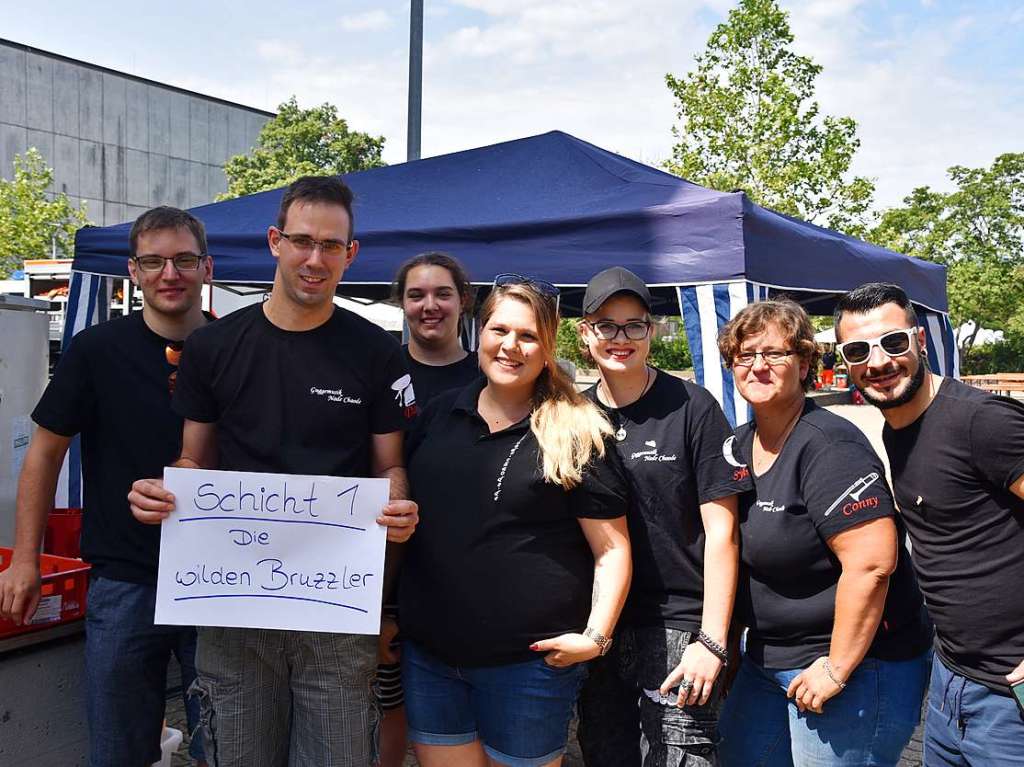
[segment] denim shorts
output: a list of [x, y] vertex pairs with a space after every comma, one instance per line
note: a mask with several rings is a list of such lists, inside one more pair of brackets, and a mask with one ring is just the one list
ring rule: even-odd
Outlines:
[[415, 643], [405, 640], [402, 645], [402, 679], [405, 695], [409, 739], [415, 743], [436, 746], [457, 746], [480, 740], [486, 753], [494, 760], [510, 767], [540, 767], [562, 754], [566, 747], [568, 728], [580, 687], [586, 676], [585, 663], [557, 669], [540, 658], [522, 663], [476, 668], [453, 667], [432, 656]]
[[744, 656], [738, 673], [724, 705], [720, 721], [721, 741], [719, 752], [723, 767], [860, 767], [864, 765], [895, 767], [919, 720], [931, 656], [929, 651], [907, 661], [885, 661], [868, 657], [861, 662], [847, 681], [845, 689], [824, 704], [823, 713], [800, 712], [794, 702], [785, 697], [788, 686], [804, 669], [765, 669]]
[[[85, 665], [87, 689], [87, 717], [90, 731], [89, 764], [93, 767], [118, 767], [149, 764], [161, 758], [160, 744], [165, 712], [168, 662], [173, 654], [180, 662], [183, 690], [187, 690], [195, 677], [194, 659], [196, 644], [196, 630], [190, 627], [153, 625], [156, 586], [97, 577], [91, 578], [87, 598]], [[199, 719], [198, 702], [186, 700], [187, 722], [193, 735], [189, 751], [193, 759], [203, 759], [202, 739], [195, 732]]]

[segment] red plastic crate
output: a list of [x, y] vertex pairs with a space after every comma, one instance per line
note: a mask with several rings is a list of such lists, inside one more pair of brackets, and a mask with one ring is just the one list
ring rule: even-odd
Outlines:
[[44, 553], [65, 557], [80, 558], [80, 542], [82, 527], [82, 510], [78, 508], [68, 508], [64, 509], [54, 509], [49, 513], [44, 539], [43, 549]]
[[[35, 616], [28, 625], [19, 626], [10, 621], [0, 618], [0, 639], [49, 627], [81, 618], [85, 615], [89, 571], [92, 566], [77, 559], [44, 554], [40, 554], [40, 567], [42, 578], [40, 603]], [[6, 570], [11, 563], [12, 549], [0, 546], [0, 571]]]

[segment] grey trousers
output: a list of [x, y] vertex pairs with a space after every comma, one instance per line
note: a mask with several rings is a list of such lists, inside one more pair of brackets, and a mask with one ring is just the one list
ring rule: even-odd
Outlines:
[[380, 716], [375, 689], [378, 639], [374, 636], [274, 630], [200, 627], [196, 657], [197, 678], [190, 691], [200, 699], [202, 735], [210, 767], [369, 767], [376, 764]]

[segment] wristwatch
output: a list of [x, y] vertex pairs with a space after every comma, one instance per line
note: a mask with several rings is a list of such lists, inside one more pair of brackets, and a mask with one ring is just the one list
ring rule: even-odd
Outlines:
[[605, 636], [593, 628], [588, 626], [584, 631], [582, 635], [595, 642], [599, 649], [599, 655], [603, 656], [608, 653], [612, 645], [613, 639]]

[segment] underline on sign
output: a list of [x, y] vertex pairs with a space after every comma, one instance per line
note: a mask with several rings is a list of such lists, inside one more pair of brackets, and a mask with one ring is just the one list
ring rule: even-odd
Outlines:
[[282, 599], [309, 602], [334, 606], [341, 607], [360, 612], [365, 614], [369, 612], [365, 609], [346, 604], [310, 598], [294, 596], [266, 594], [223, 594], [221, 595], [203, 595], [180, 597], [174, 598], [174, 601], [183, 601], [205, 599], [236, 598], [259, 598]]
[[201, 521], [210, 520], [223, 520], [246, 521], [314, 525], [335, 527], [359, 531], [366, 531], [365, 528], [337, 523], [322, 522], [305, 520], [296, 520], [276, 519], [260, 517], [238, 516], [233, 516], [226, 515], [222, 516], [208, 516], [181, 518], [176, 521], [181, 522]]

